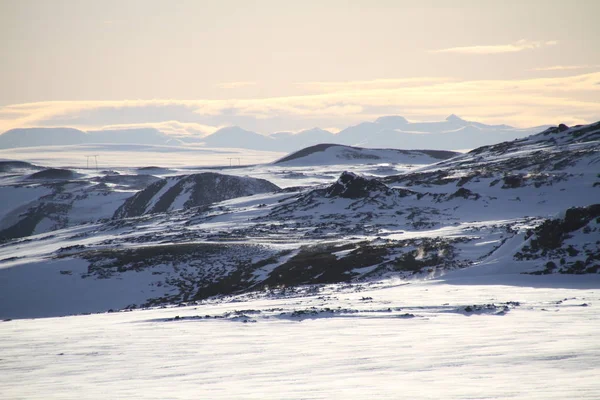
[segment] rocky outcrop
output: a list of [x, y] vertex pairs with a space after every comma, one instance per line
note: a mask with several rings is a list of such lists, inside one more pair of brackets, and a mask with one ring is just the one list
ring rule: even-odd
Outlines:
[[386, 193], [392, 191], [386, 185], [375, 179], [371, 179], [346, 171], [339, 177], [337, 181], [326, 189], [325, 192], [326, 197], [337, 197], [353, 199], [361, 198], [370, 196], [375, 192], [382, 192]]
[[595, 204], [587, 207], [574, 207], [567, 210], [563, 218], [548, 219], [534, 229], [527, 232], [526, 239], [528, 243], [513, 257], [517, 260], [540, 260], [544, 269], [538, 270], [533, 274], [566, 273], [572, 273], [576, 274], [600, 272], [600, 234], [600, 204]]

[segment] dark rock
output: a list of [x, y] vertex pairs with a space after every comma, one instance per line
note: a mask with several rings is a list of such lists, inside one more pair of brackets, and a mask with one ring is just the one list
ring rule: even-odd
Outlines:
[[376, 179], [371, 179], [356, 175], [354, 173], [345, 171], [335, 183], [326, 189], [325, 193], [326, 197], [339, 197], [353, 199], [361, 198], [370, 196], [375, 192], [382, 192], [386, 193], [391, 192], [391, 189]]
[[464, 188], [459, 188], [458, 190], [448, 197], [448, 201], [449, 200], [456, 198], [461, 198], [465, 199], [478, 200], [481, 196], [478, 194], [473, 192], [468, 189]]
[[523, 186], [524, 179], [522, 175], [518, 174], [520, 175], [507, 175], [503, 177], [504, 184], [502, 187], [503, 189], [512, 188], [510, 189], [517, 188]]

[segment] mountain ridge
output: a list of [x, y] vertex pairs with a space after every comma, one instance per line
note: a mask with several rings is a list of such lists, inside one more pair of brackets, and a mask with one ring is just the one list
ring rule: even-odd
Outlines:
[[367, 121], [348, 127], [335, 134], [329, 131], [316, 127], [295, 133], [287, 132], [278, 132], [271, 134], [263, 134], [244, 129], [238, 126], [225, 127], [203, 137], [195, 136], [175, 136], [167, 135], [154, 128], [140, 128], [95, 130], [85, 131], [73, 128], [20, 128], [9, 130], [0, 135], [0, 149], [5, 148], [92, 143], [184, 144], [201, 143], [209, 147], [227, 147], [277, 151], [292, 151], [320, 143], [330, 143], [373, 148], [391, 148], [412, 149], [425, 148], [435, 150], [458, 150], [472, 148], [527, 136], [549, 127], [516, 128], [506, 125], [489, 125], [478, 122], [465, 120], [453, 114], [442, 121], [426, 122], [409, 122], [406, 118], [396, 115], [382, 116], [371, 122]]

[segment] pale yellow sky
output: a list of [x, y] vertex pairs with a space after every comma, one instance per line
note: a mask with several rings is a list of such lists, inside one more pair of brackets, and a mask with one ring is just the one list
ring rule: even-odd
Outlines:
[[0, 131], [20, 126], [71, 126], [89, 129], [106, 126], [171, 126], [174, 133], [207, 133], [221, 126], [236, 124], [265, 133], [281, 130], [297, 130], [315, 126], [340, 128], [383, 115], [398, 114], [413, 120], [433, 120], [454, 113], [468, 119], [521, 126], [558, 123], [582, 123], [600, 120], [600, 1], [351, 1], [260, 1], [54, 0], [0, 0], [0, 48], [3, 60], [0, 64]]

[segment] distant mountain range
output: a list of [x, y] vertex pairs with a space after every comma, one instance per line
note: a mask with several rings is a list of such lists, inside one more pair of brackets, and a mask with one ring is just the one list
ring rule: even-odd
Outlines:
[[110, 130], [84, 131], [72, 128], [66, 128], [62, 127], [52, 128], [41, 127], [37, 128], [18, 128], [7, 131], [0, 135], [0, 149], [43, 146], [58, 145], [72, 145], [94, 143], [113, 143], [122, 144], [126, 143], [156, 145], [164, 145], [173, 140], [174, 138], [165, 134], [154, 128], [144, 128], [117, 130]]
[[319, 128], [315, 128], [295, 133], [287, 132], [280, 132], [269, 135], [264, 135], [235, 126], [223, 128], [205, 137], [176, 137], [165, 134], [154, 128], [84, 131], [71, 128], [30, 128], [12, 129], [0, 135], [0, 149], [52, 145], [68, 145], [90, 143], [120, 143], [184, 145], [191, 143], [202, 143], [208, 147], [221, 147], [290, 152], [321, 143], [327, 143], [374, 148], [453, 150], [468, 149], [523, 137], [540, 132], [549, 126], [540, 126], [522, 129], [504, 125], [489, 125], [477, 122], [464, 120], [453, 114], [443, 121], [431, 122], [411, 122], [400, 116], [387, 116], [381, 117], [372, 122], [364, 122], [347, 128], [336, 134]]

